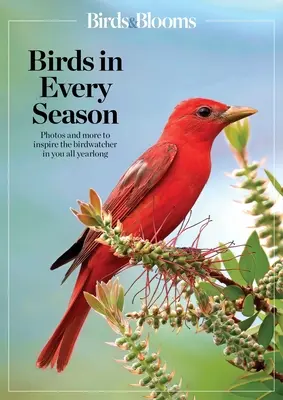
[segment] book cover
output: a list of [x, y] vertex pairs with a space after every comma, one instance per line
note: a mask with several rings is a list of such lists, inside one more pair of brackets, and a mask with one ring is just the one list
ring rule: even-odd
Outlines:
[[12, 0], [1, 3], [1, 89], [3, 200], [7, 200], [1, 229], [3, 241], [1, 316], [1, 399], [77, 398], [150, 399], [280, 399], [283, 392], [283, 319], [282, 134], [282, 0], [223, 1], [215, 0], [187, 1], [114, 0], [52, 1]]

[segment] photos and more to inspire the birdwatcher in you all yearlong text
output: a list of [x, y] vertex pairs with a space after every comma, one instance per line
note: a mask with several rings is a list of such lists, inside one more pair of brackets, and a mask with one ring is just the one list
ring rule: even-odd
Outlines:
[[2, 194], [7, 200], [2, 229], [7, 268], [1, 281], [4, 295], [0, 306], [3, 326], [1, 330], [0, 398], [6, 400], [92, 398], [178, 400], [278, 400], [283, 397], [283, 141], [282, 93], [283, 77], [283, 2], [279, 0], [208, 0], [192, 1], [66, 0], [34, 1], [4, 0], [1, 9], [3, 68], [1, 75], [3, 127], [2, 170], [8, 175]]

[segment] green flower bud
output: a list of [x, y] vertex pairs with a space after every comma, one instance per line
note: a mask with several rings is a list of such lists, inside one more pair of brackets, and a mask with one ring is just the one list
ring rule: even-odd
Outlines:
[[164, 373], [163, 369], [161, 369], [155, 373], [156, 377], [161, 377]]
[[136, 349], [139, 351], [140, 351], [144, 350], [147, 346], [147, 342], [146, 341], [142, 341], [136, 345]]
[[171, 381], [172, 379], [172, 375], [168, 374], [163, 376], [162, 376], [159, 381], [161, 385], [162, 384], [165, 384]]
[[138, 374], [143, 374], [144, 373], [146, 369], [145, 366], [142, 366], [138, 368], [137, 367], [136, 372]]
[[128, 362], [131, 361], [136, 358], [136, 354], [133, 352], [126, 354], [124, 358], [124, 360]]
[[116, 234], [120, 234], [122, 231], [120, 226], [116, 226], [114, 229], [114, 233]]
[[147, 386], [150, 382], [152, 379], [150, 376], [147, 376], [145, 377], [139, 381], [140, 386]]
[[213, 340], [215, 344], [216, 345], [221, 345], [223, 342], [223, 338], [218, 336], [216, 336], [216, 338], [215, 336]]
[[241, 366], [243, 363], [243, 359], [239, 357], [237, 357], [233, 360], [235, 364], [236, 365]]
[[141, 367], [142, 363], [141, 365], [141, 362], [136, 362], [132, 364], [132, 369], [135, 370], [140, 367]]
[[135, 341], [141, 337], [141, 332], [137, 331], [135, 331], [131, 337], [131, 340]]
[[118, 338], [115, 340], [115, 344], [119, 347], [127, 342], [127, 339], [124, 337], [119, 337], [121, 338]]
[[[150, 382], [148, 386], [150, 389], [154, 389], [156, 386], [156, 380], [154, 377], [151, 382]], [[161, 392], [156, 392], [158, 394]]]
[[214, 304], [212, 308], [212, 312], [215, 312], [219, 310], [220, 309], [220, 305], [217, 303], [215, 304]]
[[232, 354], [233, 352], [231, 347], [227, 346], [224, 350], [223, 352], [225, 353], [223, 354], [227, 356]]
[[146, 363], [150, 364], [155, 361], [156, 361], [158, 357], [156, 353], [152, 353], [151, 355], [146, 357], [145, 360]]
[[255, 363], [256, 362], [252, 361], [248, 363], [247, 364], [247, 369], [250, 370], [255, 367]]
[[158, 329], [160, 326], [160, 322], [159, 318], [154, 318], [153, 324], [153, 328], [156, 329]]

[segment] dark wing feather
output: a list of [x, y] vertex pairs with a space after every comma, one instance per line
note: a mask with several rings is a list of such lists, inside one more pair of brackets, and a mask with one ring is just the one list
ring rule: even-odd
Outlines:
[[54, 270], [67, 263], [75, 259], [80, 252], [83, 246], [83, 244], [89, 230], [87, 227], [77, 241], [65, 252], [51, 265], [50, 270]]
[[[157, 143], [140, 156], [125, 173], [119, 181], [117, 185], [111, 193], [103, 206], [104, 211], [111, 213], [114, 225], [119, 220], [122, 222], [137, 206], [140, 202], [163, 177], [171, 165], [177, 153], [177, 146], [170, 143]], [[100, 235], [93, 230], [89, 230], [86, 235], [81, 249], [70, 268], [66, 274], [64, 280], [84, 261], [89, 257], [98, 244], [95, 239]]]

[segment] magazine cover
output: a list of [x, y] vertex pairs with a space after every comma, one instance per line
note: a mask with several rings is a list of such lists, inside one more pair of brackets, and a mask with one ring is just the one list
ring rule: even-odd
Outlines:
[[1, 156], [3, 184], [2, 263], [0, 398], [26, 400], [97, 399], [218, 400], [257, 399], [276, 400], [283, 397], [283, 226], [282, 111], [282, 0], [202, 0], [198, 1], [108, 0], [56, 1], [10, 0], [1, 2], [1, 99], [2, 135]]

